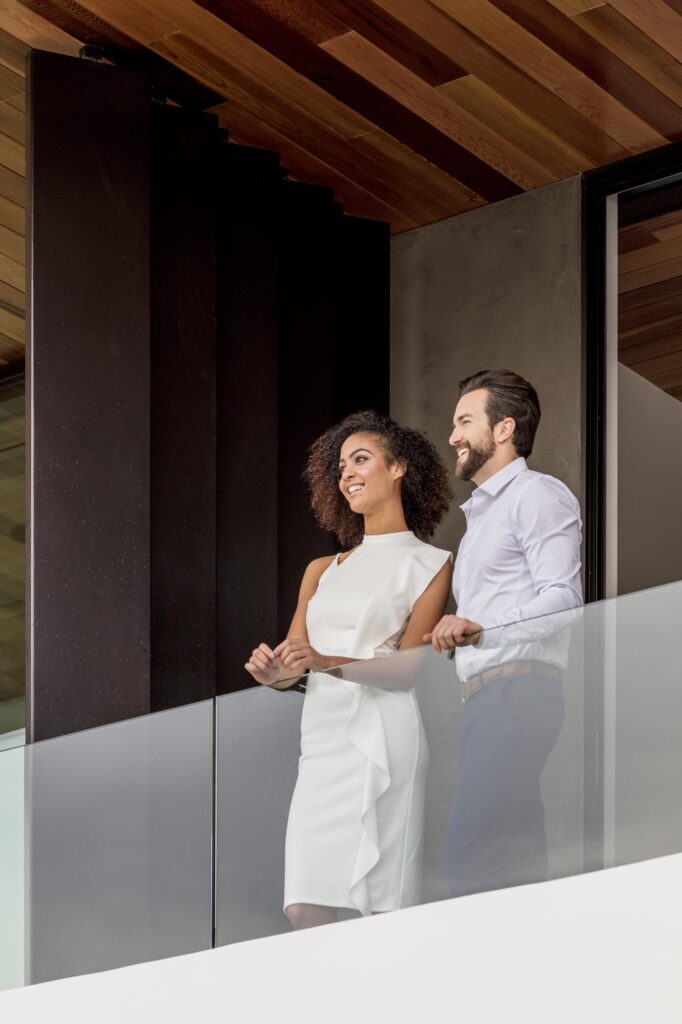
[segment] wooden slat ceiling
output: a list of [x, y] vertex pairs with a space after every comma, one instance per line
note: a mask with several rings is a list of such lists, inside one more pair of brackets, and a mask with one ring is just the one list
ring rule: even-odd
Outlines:
[[674, 397], [682, 401], [682, 209], [652, 217], [619, 231], [619, 360]]
[[[2, 198], [20, 206], [20, 108], [14, 91], [22, 75], [18, 61], [22, 45], [75, 54], [83, 42], [117, 49], [117, 54], [153, 62], [160, 76], [169, 67], [184, 74], [184, 99], [202, 109], [215, 110], [234, 141], [277, 150], [292, 178], [332, 187], [349, 213], [387, 220], [395, 233], [423, 225], [682, 138], [682, 0], [361, 0], [0, 0], [0, 28], [8, 33], [0, 76], [6, 71], [0, 129], [7, 139], [0, 174], [15, 190]], [[19, 310], [19, 262], [11, 252], [0, 251], [14, 277], [2, 283]]]
[[24, 62], [28, 46], [3, 30], [0, 16], [0, 373], [23, 360], [25, 343], [25, 209], [24, 182], [25, 168], [24, 145], [25, 92], [24, 79]]
[[57, 26], [73, 39], [151, 52], [173, 64], [216, 93], [214, 107], [234, 140], [278, 150], [292, 177], [332, 186], [349, 212], [389, 220], [395, 232], [409, 229], [682, 138], [682, 3], [678, 0], [364, 0], [36, 0], [14, 4], [37, 19], [19, 38], [36, 46], [40, 20]]

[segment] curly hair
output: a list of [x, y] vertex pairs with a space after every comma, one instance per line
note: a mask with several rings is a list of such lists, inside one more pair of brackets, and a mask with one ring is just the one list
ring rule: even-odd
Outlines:
[[401, 461], [406, 467], [401, 490], [403, 510], [408, 528], [423, 540], [430, 537], [448, 508], [451, 494], [444, 465], [434, 446], [419, 431], [401, 426], [388, 417], [370, 410], [352, 414], [320, 436], [311, 447], [304, 475], [311, 493], [311, 506], [320, 525], [337, 536], [343, 546], [355, 546], [363, 539], [364, 524], [362, 515], [352, 511], [339, 489], [339, 459], [341, 447], [347, 438], [356, 433], [365, 433], [377, 438], [383, 448], [388, 466]]

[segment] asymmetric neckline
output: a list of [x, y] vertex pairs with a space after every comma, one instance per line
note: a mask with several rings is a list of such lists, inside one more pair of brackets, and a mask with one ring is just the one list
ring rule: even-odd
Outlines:
[[[364, 546], [369, 547], [401, 538], [411, 538], [417, 540], [413, 532], [408, 530], [383, 534], [371, 535], [364, 535], [361, 544], [350, 552], [344, 553], [340, 553], [334, 558], [333, 565], [340, 567], [345, 564]], [[345, 556], [341, 562], [340, 560], [343, 554]]]

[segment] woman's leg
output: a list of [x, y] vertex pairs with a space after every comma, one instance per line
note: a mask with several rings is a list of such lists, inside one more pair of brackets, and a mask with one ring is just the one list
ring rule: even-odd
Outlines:
[[300, 903], [290, 905], [285, 909], [294, 930], [299, 930], [335, 922], [337, 918], [337, 909], [323, 906]]

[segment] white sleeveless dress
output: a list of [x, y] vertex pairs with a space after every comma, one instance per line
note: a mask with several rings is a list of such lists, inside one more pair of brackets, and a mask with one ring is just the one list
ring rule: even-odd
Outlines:
[[[377, 689], [319, 673], [310, 673], [304, 702], [299, 770], [287, 826], [284, 906], [304, 903], [357, 910], [365, 915], [412, 905], [419, 899], [425, 780], [429, 754], [414, 692]], [[316, 593], [309, 602], [306, 622], [310, 644], [322, 654], [357, 659], [369, 659], [396, 652], [415, 602], [452, 555], [419, 540], [412, 532], [368, 536], [340, 565], [337, 557], [321, 576]]]

